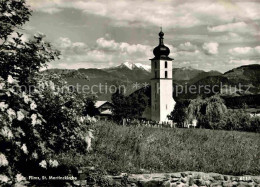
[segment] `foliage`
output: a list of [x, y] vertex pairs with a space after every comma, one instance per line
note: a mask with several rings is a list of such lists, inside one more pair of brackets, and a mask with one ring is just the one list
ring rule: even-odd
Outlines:
[[135, 118], [141, 118], [143, 113], [148, 105], [149, 105], [149, 99], [145, 93], [143, 92], [139, 92], [138, 94], [134, 93], [128, 96], [125, 96], [118, 88], [117, 91], [113, 94], [111, 98], [113, 106], [114, 106], [113, 111], [114, 119], [117, 121], [119, 121], [123, 119], [124, 118], [134, 119]]
[[259, 175], [260, 168], [259, 161], [260, 148], [259, 150], [260, 138], [258, 133], [232, 131], [199, 129], [186, 129], [178, 128], [174, 129], [164, 128], [160, 128], [121, 126], [108, 122], [99, 122], [92, 127], [95, 131], [95, 138], [93, 146], [93, 153], [84, 157], [82, 162], [88, 166], [91, 165], [108, 172], [109, 174], [130, 173], [170, 172], [191, 171], [214, 172], [223, 174], [238, 175]]
[[92, 117], [98, 114], [99, 114], [99, 112], [97, 108], [95, 106], [95, 100], [93, 98], [87, 97], [85, 98], [84, 99], [84, 106], [83, 113], [86, 117], [88, 115]]
[[187, 108], [190, 102], [189, 100], [181, 100], [177, 102], [174, 108], [174, 109], [168, 117], [169, 119], [174, 121], [175, 122], [176, 122], [178, 127], [183, 127], [183, 124], [186, 119], [188, 110]]
[[260, 132], [259, 130], [260, 126], [257, 117], [252, 117], [242, 109], [240, 110], [228, 110], [223, 99], [216, 95], [205, 99], [199, 98], [190, 101], [178, 102], [175, 107], [174, 111], [171, 113], [170, 118], [177, 122], [181, 126], [186, 121], [191, 122], [192, 119], [198, 119], [198, 126], [202, 128], [214, 129], [233, 130], [245, 131]]
[[53, 158], [56, 154], [73, 150], [86, 153], [88, 139], [93, 136], [88, 129], [89, 120], [82, 115], [84, 106], [84, 99], [76, 93], [70, 91], [65, 81], [58, 76], [48, 76], [39, 72], [40, 68], [44, 67], [48, 62], [57, 58], [60, 52], [53, 50], [50, 44], [43, 41], [42, 35], [35, 36], [32, 40], [25, 42], [22, 39], [22, 34], [17, 33], [18, 36], [10, 38], [10, 34], [13, 34], [14, 29], [22, 25], [29, 19], [30, 11], [26, 6], [24, 0], [18, 0], [14, 1], [8, 0], [0, 2], [1, 21], [0, 22], [1, 35], [0, 52], [0, 153], [0, 168], [1, 174], [0, 181], [0, 185], [7, 184], [11, 185], [26, 180], [22, 175], [40, 175], [59, 167], [59, 160]]

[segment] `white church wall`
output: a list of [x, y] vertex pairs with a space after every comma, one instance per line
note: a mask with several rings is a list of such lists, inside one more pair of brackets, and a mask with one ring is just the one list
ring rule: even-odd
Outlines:
[[174, 100], [172, 96], [173, 94], [172, 84], [172, 80], [170, 79], [161, 79], [160, 82], [160, 121], [168, 121], [168, 120], [167, 116], [172, 112], [176, 103]]

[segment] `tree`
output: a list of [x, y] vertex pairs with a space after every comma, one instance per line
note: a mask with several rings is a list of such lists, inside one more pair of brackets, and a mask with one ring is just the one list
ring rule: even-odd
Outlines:
[[111, 98], [113, 106], [114, 106], [113, 111], [114, 118], [116, 121], [120, 121], [124, 118], [133, 119], [137, 119], [142, 117], [143, 113], [148, 105], [149, 105], [149, 99], [144, 92], [139, 90], [140, 91], [135, 92], [128, 96], [126, 96], [119, 91], [119, 89], [117, 89], [117, 91], [113, 94]]
[[122, 92], [121, 93], [120, 89], [117, 89], [115, 93], [113, 94], [112, 94], [111, 98], [113, 106], [113, 117], [115, 121], [122, 122], [120, 121], [124, 118], [127, 118], [128, 116], [127, 110], [128, 110], [127, 106], [127, 102], [126, 98]]
[[187, 108], [190, 102], [189, 100], [180, 100], [182, 101], [178, 101], [175, 106], [174, 109], [168, 117], [169, 119], [174, 121], [175, 122], [176, 122], [178, 127], [183, 127], [183, 123], [188, 119], [187, 112], [188, 114], [188, 108]]
[[[43, 35], [35, 35], [34, 38], [26, 42], [22, 41], [22, 34], [16, 32], [17, 36], [11, 37], [15, 30], [24, 24], [29, 18], [31, 13], [26, 5], [24, 0], [1, 0], [0, 5], [0, 104], [0, 162], [1, 180], [4, 178], [4, 184], [0, 181], [0, 185], [8, 185], [14, 184], [22, 179], [25, 180], [21, 174], [26, 175], [31, 174], [46, 174], [46, 172], [61, 165], [59, 161], [54, 159], [54, 156], [60, 153], [73, 150], [86, 153], [86, 142], [84, 141], [89, 134], [88, 127], [89, 121], [82, 116], [84, 103], [77, 93], [70, 92], [67, 84], [60, 76], [54, 75], [48, 76], [39, 72], [40, 68], [44, 67], [50, 61], [58, 58], [59, 52], [53, 49], [49, 43], [43, 42]], [[34, 87], [31, 89], [27, 88]]]
[[95, 100], [89, 97], [85, 98], [84, 97], [85, 108], [84, 106], [83, 113], [85, 116], [88, 115], [92, 117], [98, 114], [99, 114], [99, 112], [97, 108], [95, 106]]
[[215, 95], [210, 97], [203, 100], [200, 97], [194, 100], [192, 100], [188, 107], [188, 118], [189, 120], [194, 119], [194, 118], [198, 120], [199, 124], [199, 126], [206, 128], [221, 128], [214, 126], [222, 119], [223, 115], [227, 112], [227, 108], [225, 105], [224, 100], [217, 95]]

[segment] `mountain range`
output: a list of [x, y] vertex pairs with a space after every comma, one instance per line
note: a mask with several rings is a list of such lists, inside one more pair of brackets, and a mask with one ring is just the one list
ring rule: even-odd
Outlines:
[[[232, 90], [224, 88], [220, 88], [223, 94], [234, 96], [249, 94], [260, 94], [260, 65], [256, 64], [254, 65], [248, 65], [239, 67], [231, 70], [223, 74], [217, 71], [211, 71], [207, 72], [189, 67], [177, 68], [173, 68], [173, 86], [180, 85], [212, 85], [227, 85], [233, 88], [239, 84], [243, 85], [241, 89], [234, 92]], [[152, 76], [151, 72], [151, 68], [149, 65], [145, 65], [138, 63], [132, 63], [126, 62], [117, 66], [108, 68], [100, 69], [84, 69], [82, 68], [77, 70], [57, 69], [49, 69], [44, 72], [47, 73], [54, 73], [59, 74], [68, 81], [69, 84], [74, 85], [78, 84], [82, 86], [83, 85], [93, 86], [94, 85], [103, 85], [109, 87], [112, 85], [125, 85], [127, 94], [134, 92], [133, 85], [134, 83], [138, 83], [140, 87], [143, 83], [149, 83]], [[99, 100], [110, 100], [111, 93], [104, 93], [105, 91], [98, 94]], [[197, 96], [197, 95], [184, 94], [179, 97], [191, 98]], [[250, 88], [246, 93], [245, 91], [248, 84]], [[106, 88], [104, 87], [102, 89]]]

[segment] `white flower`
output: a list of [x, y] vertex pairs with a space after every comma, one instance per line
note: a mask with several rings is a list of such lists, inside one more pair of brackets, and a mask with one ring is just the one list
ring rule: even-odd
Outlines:
[[37, 106], [35, 102], [32, 102], [30, 105], [31, 110], [33, 110], [37, 108]]
[[19, 110], [17, 113], [17, 117], [18, 121], [22, 121], [24, 118], [25, 117], [23, 113]]
[[3, 89], [5, 84], [4, 83], [0, 83], [0, 90], [2, 90]]
[[7, 110], [7, 111], [10, 122], [11, 121], [16, 117], [16, 114], [14, 110], [10, 108]]
[[28, 153], [27, 147], [24, 143], [21, 148], [25, 154], [29, 154]]
[[47, 169], [47, 162], [44, 160], [42, 160], [39, 164], [41, 167]]
[[4, 154], [0, 153], [0, 167], [3, 166], [7, 166], [8, 165], [8, 161], [5, 156]]
[[26, 178], [20, 174], [17, 174], [16, 176], [16, 180], [17, 182], [26, 181]]
[[58, 167], [59, 164], [57, 160], [52, 160], [50, 159], [49, 163], [51, 167]]
[[14, 83], [18, 81], [14, 79], [13, 78], [11, 75], [8, 75], [7, 81], [9, 84], [13, 84]]
[[30, 100], [28, 95], [24, 92], [22, 92], [22, 97], [24, 98], [24, 102], [27, 104], [28, 104]]
[[38, 159], [38, 154], [35, 152], [33, 152], [32, 156], [34, 159]]
[[39, 119], [37, 119], [36, 122], [36, 124], [41, 125], [42, 123], [43, 122]]
[[10, 180], [9, 179], [8, 177], [4, 175], [0, 175], [0, 182], [2, 183], [6, 183]]
[[32, 124], [33, 126], [37, 124], [37, 115], [36, 114], [32, 114], [31, 117], [32, 120]]
[[55, 84], [51, 81], [49, 81], [49, 83], [50, 89], [54, 91], [55, 89]]
[[12, 132], [8, 127], [4, 126], [1, 130], [1, 134], [5, 137], [9, 139], [12, 139], [13, 137], [13, 133]]
[[2, 112], [6, 109], [8, 108], [8, 104], [5, 104], [5, 102], [0, 102], [0, 108]]

